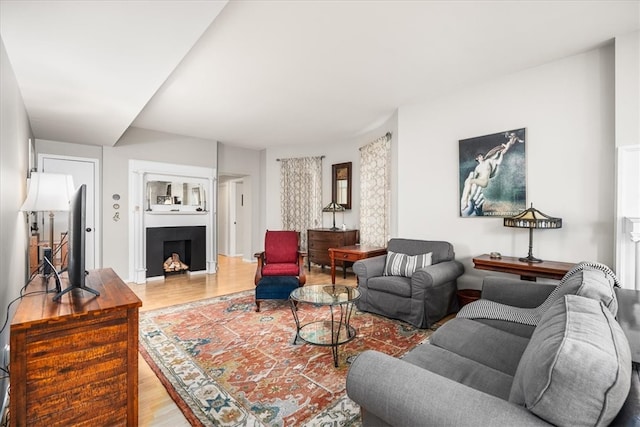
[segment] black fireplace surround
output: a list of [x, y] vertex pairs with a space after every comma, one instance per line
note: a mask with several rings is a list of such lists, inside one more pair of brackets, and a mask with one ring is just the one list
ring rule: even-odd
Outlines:
[[163, 262], [168, 258], [171, 257], [172, 253], [178, 253], [180, 260], [189, 266], [189, 271], [200, 271], [206, 269], [206, 226], [182, 226], [178, 227], [155, 227], [146, 229], [146, 277], [164, 276]]

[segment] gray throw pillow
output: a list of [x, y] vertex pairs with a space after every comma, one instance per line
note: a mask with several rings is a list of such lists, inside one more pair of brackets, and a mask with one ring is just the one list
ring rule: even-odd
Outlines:
[[419, 268], [423, 268], [432, 264], [432, 252], [412, 256], [410, 255], [388, 251], [387, 253], [385, 267], [383, 273], [384, 276], [398, 276], [411, 277], [414, 272]]
[[563, 426], [587, 425], [604, 426], [610, 423], [623, 405], [630, 387], [631, 367], [631, 356], [628, 342], [621, 328], [609, 310], [599, 301], [576, 295], [566, 295], [554, 303], [541, 318], [521, 359], [515, 374], [509, 401], [524, 406], [537, 416], [554, 425]]

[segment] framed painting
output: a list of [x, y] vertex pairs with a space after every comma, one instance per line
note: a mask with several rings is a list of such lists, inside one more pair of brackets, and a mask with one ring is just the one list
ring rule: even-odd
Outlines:
[[526, 209], [526, 142], [525, 128], [521, 128], [478, 137], [459, 140], [459, 182], [460, 200], [459, 211], [461, 217], [508, 217], [516, 215]]

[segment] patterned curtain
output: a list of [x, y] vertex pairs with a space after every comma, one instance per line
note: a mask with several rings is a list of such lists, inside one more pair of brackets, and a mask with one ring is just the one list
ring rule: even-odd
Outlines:
[[385, 247], [390, 237], [390, 179], [391, 157], [391, 133], [387, 134], [360, 148], [361, 163], [360, 168], [360, 184], [361, 188], [360, 201], [360, 244]]
[[306, 157], [300, 158], [281, 159], [281, 215], [283, 229], [301, 231], [301, 248], [307, 248], [307, 229], [316, 227], [322, 222], [322, 157]]

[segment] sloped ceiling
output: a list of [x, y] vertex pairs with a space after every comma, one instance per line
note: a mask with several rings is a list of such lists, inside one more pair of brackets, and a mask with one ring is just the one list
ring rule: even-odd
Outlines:
[[114, 145], [151, 98], [202, 35], [225, 5], [227, 1], [74, 1], [2, 1], [0, 3], [0, 33], [16, 76], [34, 133], [37, 138], [68, 142], [101, 145]]
[[259, 149], [277, 145], [312, 144], [349, 140], [383, 123], [400, 106], [435, 98], [471, 85], [601, 46], [616, 37], [640, 29], [640, 1], [559, 0], [555, 1], [324, 1], [174, 1], [1, 1], [0, 31], [19, 83], [37, 138], [114, 146], [128, 125], [219, 141], [232, 145]]

